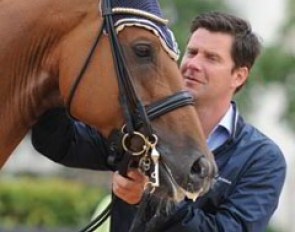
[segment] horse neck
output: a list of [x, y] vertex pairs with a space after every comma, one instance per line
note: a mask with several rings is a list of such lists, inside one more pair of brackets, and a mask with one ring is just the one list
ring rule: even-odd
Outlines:
[[[31, 0], [27, 1], [17, 1], [7, 5], [6, 1], [0, 3], [0, 36], [1, 40], [0, 49], [0, 110], [0, 166], [1, 168], [11, 153], [23, 138], [29, 129], [42, 113], [48, 109], [61, 103], [59, 95], [58, 84], [59, 72], [58, 67], [59, 63], [59, 45], [63, 39], [86, 15], [89, 7], [93, 5], [94, 0], [82, 1], [74, 1], [48, 0], [38, 1]], [[46, 18], [46, 11], [50, 15]], [[11, 15], [14, 15], [12, 22]]]

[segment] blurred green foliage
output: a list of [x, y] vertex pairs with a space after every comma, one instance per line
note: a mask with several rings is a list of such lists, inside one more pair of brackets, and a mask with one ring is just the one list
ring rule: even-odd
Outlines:
[[[61, 227], [78, 228], [87, 224], [93, 215], [98, 202], [100, 202], [106, 194], [102, 191], [96, 188], [72, 181], [60, 179], [48, 179], [44, 178], [40, 179], [36, 178], [18, 178], [16, 179], [0, 179], [0, 224], [2, 229], [5, 228], [23, 227], [30, 228], [36, 227], [41, 228], [56, 228]], [[265, 232], [277, 232], [270, 228]]]
[[285, 116], [292, 125], [295, 126], [295, 120], [294, 122], [295, 114], [295, 56], [290, 51], [285, 48], [281, 44], [277, 44], [270, 47], [264, 49], [250, 77], [251, 84], [252, 86], [258, 83], [267, 85], [268, 83], [275, 82], [279, 83], [284, 86], [286, 92], [288, 97], [288, 102], [287, 111]]
[[289, 0], [285, 15], [286, 16], [285, 21], [279, 30], [278, 40], [274, 43], [268, 46], [263, 48], [262, 53], [259, 59], [258, 59], [249, 79], [250, 85], [252, 87], [258, 83], [259, 84], [267, 85], [274, 82], [281, 84], [285, 89], [288, 100], [287, 105], [287, 110], [283, 116], [290, 124], [295, 130], [295, 64], [295, 49], [293, 41], [294, 41], [295, 19], [295, 0]]
[[288, 97], [287, 113], [283, 116], [295, 127], [294, 115], [295, 117], [295, 65], [295, 56], [283, 47], [279, 45], [273, 45], [268, 47], [264, 47], [260, 56], [257, 60], [251, 72], [247, 82], [247, 87], [237, 94], [238, 104], [240, 109], [243, 112], [247, 111], [252, 106], [251, 98], [252, 88], [258, 85], [261, 86], [266, 86], [271, 83], [277, 83], [281, 84], [284, 88]]
[[103, 197], [103, 192], [96, 188], [83, 185], [83, 184], [67, 180], [55, 179], [18, 178], [16, 179], [10, 179], [0, 180], [0, 226], [10, 228], [17, 226], [32, 227], [38, 226], [39, 227], [76, 227], [86, 224], [90, 219], [98, 202]]

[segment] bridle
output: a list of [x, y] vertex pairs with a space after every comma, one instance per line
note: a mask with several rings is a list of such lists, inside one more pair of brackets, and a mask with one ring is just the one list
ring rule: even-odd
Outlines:
[[[66, 102], [66, 107], [70, 116], [71, 104], [73, 100], [76, 90], [83, 77], [86, 70], [104, 30], [108, 33], [118, 84], [120, 104], [122, 108], [125, 123], [120, 132], [119, 140], [112, 143], [124, 150], [124, 155], [120, 163], [119, 170], [120, 174], [126, 176], [127, 171], [131, 162], [135, 160], [139, 161], [139, 168], [153, 180], [149, 183], [153, 189], [159, 186], [159, 162], [160, 155], [156, 148], [158, 142], [158, 138], [153, 132], [150, 121], [164, 114], [180, 107], [193, 104], [193, 97], [187, 91], [182, 91], [153, 103], [148, 106], [144, 106], [142, 102], [137, 95], [130, 76], [117, 35], [113, 20], [113, 16], [117, 14], [128, 14], [140, 16], [149, 20], [165, 25], [166, 21], [160, 17], [147, 12], [135, 9], [123, 8], [112, 8], [111, 0], [102, 0], [102, 9], [103, 23], [100, 29], [77, 77], [71, 87]], [[80, 232], [84, 232], [93, 231], [103, 223], [109, 215], [114, 201], [96, 218]], [[142, 146], [139, 150], [135, 150], [130, 146], [133, 140], [141, 141]], [[114, 153], [119, 152], [115, 148]]]

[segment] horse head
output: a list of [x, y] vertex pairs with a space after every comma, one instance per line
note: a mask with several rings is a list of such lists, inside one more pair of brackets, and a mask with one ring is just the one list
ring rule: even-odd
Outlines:
[[[73, 116], [97, 128], [107, 138], [114, 128], [121, 128], [124, 123], [124, 110], [118, 100], [123, 93], [120, 90], [117, 75], [112, 52], [112, 45], [109, 40], [111, 36], [94, 17], [89, 19], [90, 21], [74, 29], [68, 39], [63, 41], [63, 45], [59, 68], [60, 76], [59, 81], [62, 95], [64, 99], [69, 98], [69, 94], [72, 90], [71, 88], [83, 65], [83, 60], [89, 52], [89, 41], [94, 40], [96, 34], [101, 34], [96, 41], [97, 45], [90, 48], [93, 52], [83, 76], [76, 87], [69, 108]], [[122, 57], [120, 61], [124, 63], [125, 70], [124, 74], [130, 76], [130, 84], [143, 105], [148, 106], [183, 90], [183, 82], [175, 59], [177, 55], [164, 41], [172, 38], [164, 38], [159, 35], [165, 31], [167, 36], [171, 36], [163, 21], [158, 15], [151, 19], [137, 13], [128, 12], [126, 17], [119, 17], [125, 12], [120, 12], [118, 19], [114, 22], [118, 35], [119, 47]], [[194, 193], [207, 190], [210, 185], [210, 179], [215, 172], [213, 157], [206, 147], [204, 136], [195, 110], [192, 105], [187, 105], [162, 115], [151, 122], [153, 132], [158, 138], [157, 149], [161, 155], [160, 160], [160, 186], [156, 190], [154, 194], [164, 198], [168, 196], [174, 199], [182, 198], [184, 193]], [[149, 1], [149, 6], [158, 6], [156, 1]], [[164, 27], [161, 32], [160, 26]], [[134, 5], [139, 4], [134, 1]]]

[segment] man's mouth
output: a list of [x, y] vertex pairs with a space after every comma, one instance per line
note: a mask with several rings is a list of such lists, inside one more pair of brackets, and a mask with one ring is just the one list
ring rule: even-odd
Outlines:
[[185, 75], [184, 76], [184, 80], [191, 81], [189, 82], [194, 82], [203, 84], [203, 83], [200, 79], [193, 76]]

